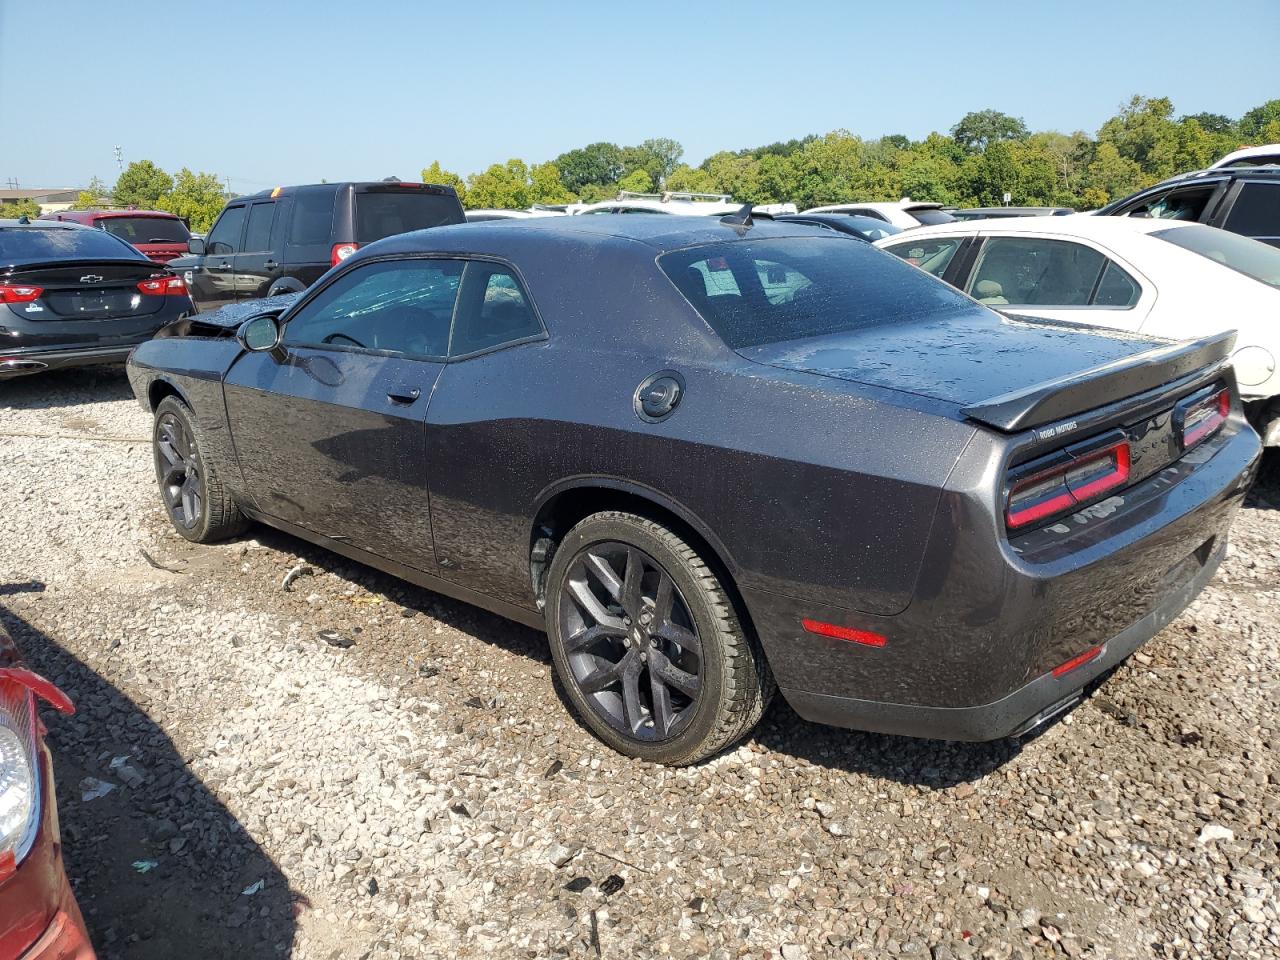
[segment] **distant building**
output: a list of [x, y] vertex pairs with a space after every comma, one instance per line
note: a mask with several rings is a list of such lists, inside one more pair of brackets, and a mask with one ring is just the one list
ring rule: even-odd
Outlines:
[[8, 203], [23, 200], [32, 200], [39, 204], [41, 213], [50, 213], [63, 211], [71, 208], [77, 200], [82, 188], [24, 188], [22, 189], [0, 189], [0, 203]]

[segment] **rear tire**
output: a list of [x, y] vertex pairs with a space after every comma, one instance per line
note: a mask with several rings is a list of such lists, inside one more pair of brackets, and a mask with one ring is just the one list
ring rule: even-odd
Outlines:
[[674, 766], [692, 764], [716, 754], [755, 728], [774, 690], [772, 677], [758, 644], [741, 625], [724, 585], [703, 558], [675, 532], [658, 522], [623, 512], [605, 512], [588, 517], [570, 530], [556, 550], [547, 579], [546, 600], [547, 629], [557, 673], [579, 719], [602, 741], [624, 755]]
[[208, 543], [222, 540], [241, 534], [250, 524], [241, 512], [222, 483], [223, 464], [210, 454], [197, 418], [177, 396], [168, 396], [156, 407], [153, 430], [153, 451], [161, 497], [171, 524], [180, 535], [193, 542]]

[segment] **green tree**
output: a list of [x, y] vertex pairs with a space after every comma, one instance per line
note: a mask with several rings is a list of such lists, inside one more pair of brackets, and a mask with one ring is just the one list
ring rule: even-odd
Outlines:
[[[1270, 124], [1280, 122], [1280, 99], [1273, 99], [1245, 113], [1237, 125], [1237, 131], [1242, 139], [1255, 145], [1260, 145], [1269, 141], [1266, 129]], [[1270, 137], [1274, 138], [1275, 134], [1271, 132]]]
[[810, 141], [789, 158], [793, 166], [792, 199], [801, 209], [841, 201], [858, 199], [855, 183], [863, 157], [863, 142], [846, 130], [837, 130]]
[[169, 211], [186, 220], [193, 231], [202, 233], [208, 231], [227, 200], [222, 183], [216, 175], [208, 173], [195, 173], [184, 166], [176, 175], [172, 191], [158, 202], [158, 208]]
[[466, 199], [466, 183], [461, 176], [451, 171], [444, 169], [438, 161], [434, 161], [431, 165], [421, 171], [421, 182], [452, 187], [457, 194], [460, 201], [465, 205]]
[[1098, 145], [1094, 158], [1086, 170], [1083, 195], [1086, 206], [1095, 207], [1135, 191], [1144, 184], [1144, 175], [1136, 162], [1121, 155], [1113, 143], [1105, 142]]
[[698, 193], [710, 193], [716, 191], [716, 186], [709, 173], [705, 169], [691, 167], [686, 164], [682, 164], [675, 168], [667, 179], [665, 187], [668, 191]]
[[503, 164], [493, 164], [483, 172], [471, 176], [467, 183], [467, 207], [472, 208], [523, 209], [531, 205], [529, 174], [528, 166], [521, 159], [512, 159]]
[[1235, 133], [1235, 123], [1227, 116], [1220, 114], [1205, 112], [1183, 116], [1179, 122], [1194, 120], [1206, 131], [1212, 134], [1223, 134], [1230, 135]]
[[1147, 98], [1136, 95], [1120, 108], [1120, 113], [1106, 121], [1099, 130], [1098, 138], [1099, 144], [1110, 143], [1120, 156], [1134, 162], [1150, 183], [1177, 173], [1177, 125], [1170, 118], [1173, 112], [1173, 103], [1167, 98]]
[[112, 196], [115, 203], [122, 206], [131, 206], [143, 209], [156, 209], [161, 201], [173, 188], [174, 182], [172, 177], [149, 160], [133, 161], [120, 175], [112, 191]]
[[529, 195], [531, 203], [554, 204], [571, 203], [577, 198], [564, 188], [559, 169], [553, 161], [533, 165], [529, 171]]
[[640, 193], [651, 193], [654, 189], [654, 182], [649, 173], [644, 168], [637, 168], [621, 178], [618, 183], [619, 190]]
[[6, 219], [11, 218], [16, 219], [25, 215], [31, 219], [36, 219], [41, 213], [41, 208], [36, 201], [29, 199], [18, 200], [0, 203], [0, 218]]
[[553, 160], [560, 172], [562, 184], [571, 193], [580, 194], [587, 185], [599, 186], [616, 183], [624, 172], [621, 148], [614, 144], [605, 142], [597, 142], [562, 154]]
[[105, 200], [110, 200], [110, 192], [105, 182], [96, 176], [91, 179], [89, 186], [78, 194], [77, 199], [71, 209], [82, 210], [92, 209], [101, 206]]
[[967, 113], [952, 129], [952, 136], [967, 152], [978, 152], [986, 149], [990, 144], [1005, 140], [1023, 140], [1029, 136], [1029, 131], [1023, 120], [992, 109]]

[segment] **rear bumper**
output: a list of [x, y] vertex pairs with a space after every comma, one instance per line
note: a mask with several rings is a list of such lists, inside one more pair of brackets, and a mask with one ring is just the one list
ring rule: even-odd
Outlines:
[[0, 355], [0, 380], [8, 379], [61, 368], [98, 364], [124, 363], [137, 343], [123, 346], [67, 350], [29, 351], [18, 354]]
[[874, 732], [959, 741], [988, 741], [1024, 732], [1073, 705], [1086, 685], [1116, 666], [1176, 618], [1212, 579], [1226, 551], [1225, 540], [1192, 579], [1163, 598], [1147, 615], [1101, 645], [1101, 653], [1083, 665], [1057, 678], [1050, 671], [998, 700], [977, 706], [943, 707], [877, 702], [797, 691], [783, 691], [790, 705], [803, 719], [830, 725]]

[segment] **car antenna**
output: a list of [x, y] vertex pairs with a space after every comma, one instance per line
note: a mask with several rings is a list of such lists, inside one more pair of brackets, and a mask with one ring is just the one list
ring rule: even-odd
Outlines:
[[720, 223], [732, 226], [745, 228], [749, 228], [753, 226], [752, 211], [753, 203], [747, 202], [741, 209], [734, 213], [725, 216], [720, 219]]

